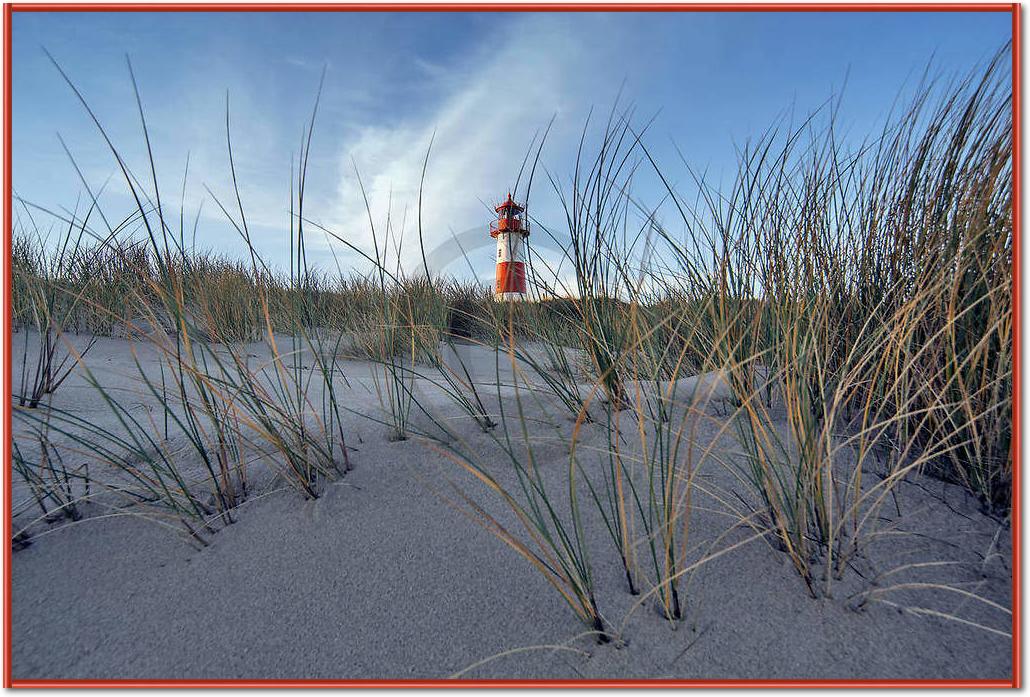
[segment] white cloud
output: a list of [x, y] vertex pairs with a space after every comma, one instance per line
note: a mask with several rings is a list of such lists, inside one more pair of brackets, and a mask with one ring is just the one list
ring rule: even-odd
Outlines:
[[[430, 113], [405, 119], [396, 127], [371, 125], [359, 129], [356, 137], [343, 144], [337, 200], [328, 226], [370, 253], [372, 248], [368, 217], [354, 168], [356, 164], [367, 194], [381, 244], [382, 230], [391, 196], [394, 222], [399, 224], [406, 206], [408, 210], [403, 258], [408, 271], [416, 270], [419, 259], [415, 215], [423, 160], [431, 139], [433, 143], [423, 195], [422, 223], [427, 249], [479, 224], [483, 226], [484, 245], [492, 245], [485, 227], [492, 213], [485, 205], [503, 197], [514, 183], [523, 158], [535, 132], [542, 132], [553, 114], [559, 116], [545, 152], [554, 153], [569, 136], [577, 136], [591, 99], [587, 77], [598, 72], [602, 40], [585, 46], [578, 38], [586, 33], [562, 31], [564, 19], [545, 16], [506, 19], [504, 27], [484, 39], [484, 44], [470, 60], [471, 69], [420, 71], [442, 85], [442, 98]], [[535, 192], [549, 187], [539, 171]], [[611, 100], [605, 93], [597, 101]]]

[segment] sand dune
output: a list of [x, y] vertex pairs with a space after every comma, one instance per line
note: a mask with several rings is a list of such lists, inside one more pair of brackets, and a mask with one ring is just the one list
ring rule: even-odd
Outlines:
[[[456, 491], [463, 490], [500, 521], [518, 527], [510, 512], [448, 455], [448, 439], [479, 454], [500, 483], [518, 486], [502, 450], [437, 385], [442, 376], [429, 367], [419, 368], [410, 439], [390, 441], [375, 387], [379, 367], [362, 360], [343, 363], [348, 385], [341, 387], [353, 470], [325, 487], [320, 499], [306, 500], [277, 477], [275, 463], [254, 459], [247, 500], [201, 549], [190, 545], [149, 508], [124, 506], [124, 497], [98, 491], [105, 467], [93, 462], [94, 493], [81, 521], [31, 522], [38, 515], [24, 482], [15, 481], [16, 530], [27, 526], [33, 541], [13, 555], [13, 672], [15, 678], [430, 678], [458, 675], [468, 678], [1007, 678], [1011, 672], [1010, 616], [1002, 609], [1010, 606], [1009, 529], [986, 515], [963, 489], [917, 474], [898, 486], [862, 549], [828, 593], [814, 599], [774, 541], [739, 521], [753, 500], [739, 481], [739, 447], [725, 427], [726, 409], [714, 398], [690, 418], [689, 445], [698, 474], [691, 510], [687, 565], [698, 564], [683, 584], [684, 620], [666, 621], [651, 599], [629, 594], [618, 556], [596, 508], [585, 507], [582, 524], [601, 609], [616, 639], [600, 646], [533, 566], [472, 520]], [[507, 357], [480, 346], [459, 349], [495, 420], [505, 425], [499, 405], [520, 394], [542, 480], [563, 504], [574, 420], [535, 378], [522, 383]], [[144, 371], [158, 371], [154, 349], [122, 339], [101, 339], [84, 360], [95, 379], [122, 396], [142, 418], [160, 424], [158, 403], [140, 387], [133, 351]], [[54, 406], [115, 428], [111, 415], [79, 370], [54, 396]], [[578, 426], [582, 476], [602, 481], [606, 459], [605, 432], [596, 422]], [[681, 379], [670, 394], [728, 396], [718, 375]], [[26, 421], [16, 419], [15, 436], [27, 453], [34, 452]], [[256, 343], [248, 350], [256, 364], [268, 359], [267, 347]], [[637, 540], [641, 563], [646, 570], [646, 540]], [[877, 486], [876, 472], [868, 472], [866, 487]], [[448, 435], [433, 431], [437, 422], [446, 423]], [[181, 465], [200, 476], [198, 462]], [[91, 456], [78, 451], [74, 465]]]

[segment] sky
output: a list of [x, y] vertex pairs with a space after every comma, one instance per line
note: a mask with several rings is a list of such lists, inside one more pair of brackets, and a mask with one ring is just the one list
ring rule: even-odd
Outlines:
[[[493, 206], [512, 188], [531, 143], [552, 123], [531, 192], [530, 214], [561, 241], [564, 216], [552, 181], [568, 189], [587, 115], [587, 147], [596, 143], [612, 105], [630, 109], [649, 149], [675, 187], [690, 181], [688, 165], [718, 187], [733, 181], [737, 149], [775, 124], [794, 123], [838, 98], [840, 129], [859, 138], [880, 125], [898, 96], [914, 88], [927, 66], [945, 79], [963, 75], [989, 59], [1012, 35], [1008, 13], [763, 13], [759, 12], [677, 13], [105, 13], [15, 12], [13, 22], [13, 187], [42, 231], [53, 223], [45, 209], [62, 216], [87, 207], [88, 194], [61, 142], [62, 138], [112, 226], [135, 207], [113, 155], [85, 109], [45, 53], [49, 51], [88, 102], [130, 170], [153, 197], [147, 151], [126, 58], [132, 62], [146, 117], [163, 208], [177, 229], [181, 211], [188, 241], [199, 248], [239, 257], [246, 248], [221, 206], [239, 219], [226, 145], [227, 102], [237, 181], [253, 245], [275, 267], [288, 265], [291, 188], [323, 71], [325, 75], [309, 152], [303, 216], [371, 255], [370, 215], [381, 242], [388, 216], [405, 269], [420, 267], [416, 216], [424, 158], [429, 154], [422, 194], [421, 227], [434, 272], [490, 279], [494, 245], [487, 232]], [[364, 270], [368, 267], [350, 247], [308, 225], [309, 260], [328, 269]], [[633, 196], [657, 204], [664, 191], [655, 178], [641, 177]], [[529, 240], [540, 256], [559, 245], [538, 233]], [[95, 214], [90, 225], [104, 229]]]

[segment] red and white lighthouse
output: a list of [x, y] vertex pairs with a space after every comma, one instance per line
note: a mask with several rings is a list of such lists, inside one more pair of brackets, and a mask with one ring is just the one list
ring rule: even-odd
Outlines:
[[529, 231], [528, 221], [523, 221], [523, 213], [525, 209], [514, 201], [509, 193], [506, 200], [495, 208], [499, 218], [490, 225], [490, 235], [497, 240], [495, 299], [502, 300], [522, 300], [526, 298], [526, 248]]

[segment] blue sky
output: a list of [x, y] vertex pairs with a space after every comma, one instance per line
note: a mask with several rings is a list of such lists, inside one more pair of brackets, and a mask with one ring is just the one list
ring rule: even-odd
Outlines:
[[[88, 116], [42, 51], [48, 49], [79, 87], [137, 177], [150, 181], [143, 140], [125, 59], [131, 57], [146, 109], [164, 204], [178, 219], [184, 164], [191, 157], [184, 207], [188, 220], [200, 211], [196, 246], [239, 255], [243, 245], [206, 189], [226, 203], [233, 201], [225, 139], [225, 101], [230, 97], [234, 154], [242, 195], [257, 249], [273, 263], [286, 262], [291, 157], [296, 159], [323, 66], [327, 69], [309, 166], [306, 215], [370, 251], [369, 225], [354, 170], [369, 193], [375, 222], [382, 227], [389, 208], [394, 229], [406, 228], [405, 263], [415, 261], [414, 216], [422, 158], [435, 133], [423, 204], [423, 226], [428, 248], [481, 226], [484, 243], [466, 250], [481, 276], [492, 274], [487, 205], [506, 194], [534, 134], [556, 119], [541, 162], [563, 182], [572, 174], [574, 149], [590, 108], [606, 113], [620, 89], [641, 124], [657, 114], [646, 141], [675, 183], [689, 179], [676, 147], [692, 166], [728, 184], [734, 171], [734, 149], [781, 119], [798, 120], [843, 91], [841, 126], [860, 138], [880, 124], [897, 95], [912, 87], [928, 64], [944, 77], [964, 74], [990, 57], [1011, 35], [1011, 18], [1005, 13], [103, 13], [16, 12], [13, 24], [13, 184], [17, 194], [46, 209], [73, 209], [82, 187], [55, 134], [61, 133], [94, 191], [108, 181], [101, 200], [111, 222], [131, 212], [132, 204], [113, 159]], [[558, 200], [542, 177], [534, 185], [532, 213], [560, 229]], [[329, 242], [315, 235], [311, 241], [312, 260], [332, 265]], [[634, 194], [657, 202], [662, 193], [655, 182], [643, 181]], [[336, 255], [346, 268], [361, 264], [338, 243]], [[460, 274], [468, 267], [461, 261], [444, 270]]]

